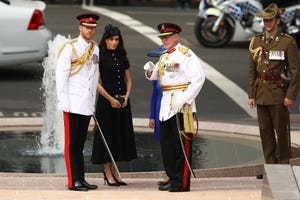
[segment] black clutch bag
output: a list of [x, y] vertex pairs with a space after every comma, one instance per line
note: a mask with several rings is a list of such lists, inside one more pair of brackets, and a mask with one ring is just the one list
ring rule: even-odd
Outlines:
[[114, 98], [119, 101], [121, 105], [124, 103], [125, 99], [119, 95], [115, 95]]

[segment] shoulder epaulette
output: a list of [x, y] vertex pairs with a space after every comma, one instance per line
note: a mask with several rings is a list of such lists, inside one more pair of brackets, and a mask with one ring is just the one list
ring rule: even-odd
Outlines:
[[284, 36], [290, 38], [294, 38], [292, 36], [286, 33], [282, 33], [279, 35]]
[[93, 40], [90, 41], [93, 43], [95, 44], [93, 45], [98, 45], [98, 43]]
[[75, 39], [71, 39], [66, 42], [62, 45], [62, 47], [67, 45], [68, 44], [72, 44], [78, 40], [78, 38], [73, 38]]
[[254, 38], [263, 38], [265, 36], [262, 32], [261, 34], [258, 34], [253, 37]]
[[180, 52], [184, 54], [188, 53], [189, 48], [185, 46], [179, 46], [178, 49]]
[[77, 41], [78, 38], [73, 38], [75, 39], [71, 39], [64, 43], [60, 48], [58, 52], [58, 57], [59, 57], [61, 53], [67, 44], [71, 44], [73, 50], [73, 48], [74, 48], [72, 44]]

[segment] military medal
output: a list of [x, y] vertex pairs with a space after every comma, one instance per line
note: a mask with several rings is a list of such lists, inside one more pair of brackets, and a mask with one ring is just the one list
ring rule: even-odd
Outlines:
[[285, 52], [283, 51], [269, 51], [269, 59], [272, 60], [284, 60], [285, 58]]
[[174, 63], [173, 66], [174, 71], [179, 71], [180, 64], [178, 63]]
[[93, 64], [95, 64], [99, 63], [99, 59], [97, 55], [95, 54], [93, 54], [92, 61], [93, 59]]

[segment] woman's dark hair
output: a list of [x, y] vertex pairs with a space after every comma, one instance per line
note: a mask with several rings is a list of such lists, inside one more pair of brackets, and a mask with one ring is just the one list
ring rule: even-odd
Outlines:
[[105, 52], [106, 50], [107, 52], [107, 48], [105, 40], [114, 36], [119, 36], [119, 44], [116, 49], [117, 53], [119, 53], [120, 56], [124, 56], [127, 60], [127, 53], [124, 47], [124, 44], [120, 29], [118, 27], [111, 24], [109, 24], [105, 26], [103, 35], [101, 40], [99, 44], [99, 46], [100, 54]]

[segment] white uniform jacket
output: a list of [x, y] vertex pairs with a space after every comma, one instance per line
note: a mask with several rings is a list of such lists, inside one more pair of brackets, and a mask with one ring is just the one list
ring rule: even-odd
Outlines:
[[[95, 106], [97, 87], [99, 73], [99, 69], [98, 65], [99, 61], [99, 49], [96, 43], [93, 52], [93, 57], [91, 60], [92, 64], [89, 68], [89, 61], [86, 61], [80, 71], [70, 77], [71, 67], [71, 61], [75, 59], [72, 49], [72, 45], [67, 44], [62, 51], [58, 59], [56, 70], [56, 85], [58, 101], [58, 108], [63, 111], [78, 114], [84, 115], [88, 116], [93, 114], [95, 110]], [[85, 53], [86, 49], [90, 46], [92, 42], [87, 43], [80, 35], [77, 40], [73, 43], [72, 43], [76, 50], [79, 57]]]
[[161, 86], [169, 86], [187, 83], [187, 82], [191, 82], [185, 91], [180, 90], [170, 91], [163, 91], [163, 94], [161, 102], [160, 117], [159, 115], [160, 121], [165, 121], [167, 120], [176, 114], [172, 109], [172, 102], [179, 96], [184, 99], [185, 103], [192, 105], [192, 111], [196, 113], [195, 99], [202, 87], [204, 83], [205, 79], [205, 75], [202, 68], [199, 58], [190, 49], [185, 53], [178, 49], [187, 49], [187, 47], [183, 47], [179, 42], [174, 48], [176, 50], [170, 53], [165, 53], [161, 55], [160, 61], [156, 63], [155, 68], [150, 78], [146, 76], [146, 78], [150, 80], [158, 80], [158, 69], [162, 62], [164, 65], [164, 74], [159, 81]]

